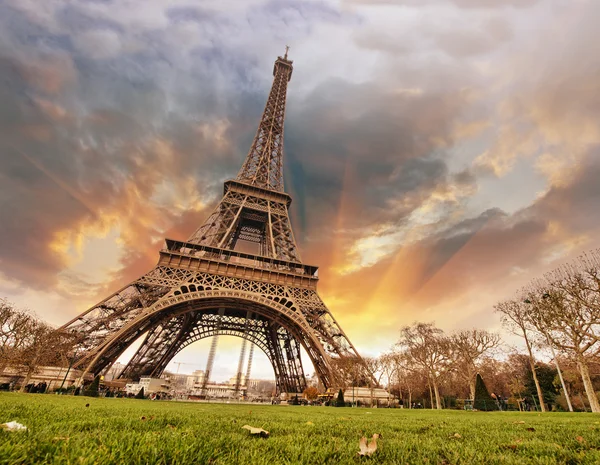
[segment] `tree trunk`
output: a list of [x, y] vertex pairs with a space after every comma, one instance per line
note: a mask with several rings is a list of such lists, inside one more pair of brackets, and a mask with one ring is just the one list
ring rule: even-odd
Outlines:
[[470, 399], [474, 401], [475, 397], [475, 393], [476, 379], [474, 376], [469, 383], [470, 395]]
[[26, 387], [29, 382], [34, 371], [34, 368], [30, 367], [28, 369], [25, 377], [23, 383], [19, 392], [23, 393], [24, 392]]
[[530, 367], [532, 372], [533, 379], [535, 384], [538, 395], [540, 406], [542, 412], [546, 412], [546, 408], [542, 390], [541, 389], [535, 368], [535, 362], [531, 348], [530, 344], [527, 337], [524, 331], [524, 337], [526, 344], [529, 356]]
[[590, 376], [588, 367], [585, 361], [581, 355], [578, 355], [577, 359], [577, 363], [579, 371], [582, 377], [586, 393], [592, 412], [600, 412], [600, 403], [594, 389]]
[[411, 390], [409, 386], [408, 391], [408, 408], [411, 409], [412, 409], [412, 388]]
[[433, 379], [434, 394], [435, 392], [436, 408], [439, 410], [443, 409], [442, 408], [441, 402], [437, 380]]
[[430, 381], [428, 384], [430, 396], [430, 401], [431, 409], [434, 409], [433, 396], [432, 388], [431, 383]]

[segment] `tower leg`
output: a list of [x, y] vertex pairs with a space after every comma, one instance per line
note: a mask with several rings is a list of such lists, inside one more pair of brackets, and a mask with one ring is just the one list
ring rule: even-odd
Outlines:
[[252, 363], [253, 360], [254, 344], [250, 343], [250, 349], [248, 359], [247, 367], [245, 377], [245, 384], [246, 388], [245, 395], [247, 395], [249, 390], [249, 387]]
[[242, 372], [245, 356], [247, 341], [246, 339], [243, 339], [240, 354], [237, 371], [236, 376], [236, 381], [234, 394], [237, 396], [241, 385], [242, 379]]
[[196, 315], [192, 313], [168, 319], [162, 322], [157, 326], [149, 331], [144, 341], [122, 372], [119, 377], [134, 380], [144, 376], [159, 377], [166, 367], [181, 345], [183, 336], [189, 331], [195, 320]]
[[[206, 395], [207, 384], [209, 383], [210, 378], [215, 358], [218, 340], [218, 333], [213, 338], [210, 349], [203, 383], [202, 391], [202, 395]], [[220, 308], [218, 313], [219, 317], [219, 321], [217, 323], [217, 331], [218, 331], [221, 320], [224, 314], [225, 308]]]

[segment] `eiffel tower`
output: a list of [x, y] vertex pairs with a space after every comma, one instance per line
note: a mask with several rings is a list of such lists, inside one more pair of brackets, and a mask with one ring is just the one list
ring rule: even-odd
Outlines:
[[[292, 198], [284, 191], [283, 168], [284, 123], [287, 87], [293, 73], [293, 63], [286, 54], [275, 61], [273, 84], [257, 131], [248, 154], [235, 180], [225, 181], [223, 197], [207, 220], [185, 241], [167, 239], [155, 268], [67, 323], [61, 329], [82, 335], [74, 365], [85, 373], [99, 374], [108, 369], [132, 343], [143, 336], [143, 342], [121, 373], [119, 378], [136, 379], [142, 376], [158, 377], [177, 353], [195, 341], [220, 335], [237, 336], [256, 346], [265, 353], [274, 369], [278, 393], [301, 393], [307, 386], [301, 358], [301, 348], [305, 349], [318, 377], [326, 388], [335, 386], [339, 379], [334, 368], [336, 360], [364, 365], [358, 353], [317, 293], [318, 267], [302, 263], [288, 214]], [[210, 357], [214, 358], [214, 344]]]

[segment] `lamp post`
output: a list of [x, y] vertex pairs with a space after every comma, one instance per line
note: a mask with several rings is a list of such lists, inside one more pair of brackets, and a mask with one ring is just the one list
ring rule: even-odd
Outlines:
[[[556, 355], [555, 351], [551, 343], [547, 332], [542, 330], [542, 333], [545, 337], [548, 345], [551, 351], [560, 381], [564, 392], [568, 407], [570, 412], [573, 412], [573, 408], [571, 402], [569, 394], [566, 387], [558, 361]], [[542, 299], [547, 299], [551, 296], [547, 293], [542, 294]], [[527, 299], [523, 302], [525, 303], [530, 304], [534, 303], [531, 300]]]

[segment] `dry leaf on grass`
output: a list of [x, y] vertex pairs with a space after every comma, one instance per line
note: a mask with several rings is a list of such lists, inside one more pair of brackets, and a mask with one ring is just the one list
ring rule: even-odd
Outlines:
[[269, 432], [261, 428], [258, 428], [247, 425], [245, 425], [241, 428], [249, 430], [250, 434], [253, 435], [257, 435], [261, 437], [269, 437]]
[[585, 442], [585, 439], [581, 436], [577, 436], [575, 439], [579, 442], [581, 443]]
[[367, 444], [367, 438], [363, 436], [359, 442], [359, 447], [360, 451], [357, 454], [360, 456], [371, 456], [377, 449], [377, 439], [379, 438], [379, 434], [373, 434], [372, 438]]
[[527, 427], [529, 428], [526, 428], [526, 430], [531, 432], [535, 432], [535, 428], [531, 427]]
[[71, 438], [70, 437], [58, 436], [53, 438], [53, 441], [67, 441]]
[[461, 436], [459, 433], [455, 433], [451, 436], [449, 437], [458, 439], [462, 438], [462, 434]]
[[523, 421], [516, 421], [512, 423], [516, 424], [525, 424], [525, 422]]
[[15, 421], [11, 421], [6, 423], [0, 424], [0, 428], [9, 431], [23, 431], [27, 430], [27, 427]]
[[310, 421], [309, 421], [305, 424], [309, 426], [315, 425], [314, 424], [314, 423]]

